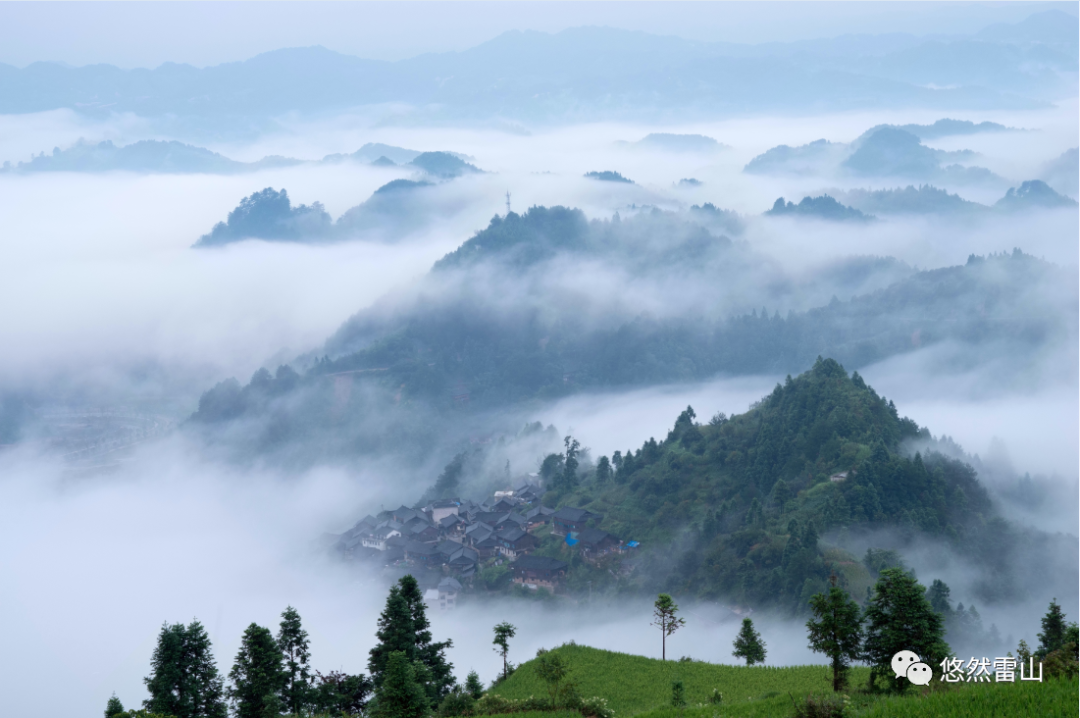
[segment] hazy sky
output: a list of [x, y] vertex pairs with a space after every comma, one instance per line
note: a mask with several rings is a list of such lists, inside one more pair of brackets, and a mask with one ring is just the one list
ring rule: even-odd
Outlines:
[[244, 59], [277, 48], [316, 45], [365, 58], [395, 60], [424, 53], [467, 49], [509, 30], [559, 31], [572, 26], [598, 25], [678, 36], [695, 40], [755, 43], [829, 37], [851, 33], [972, 33], [996, 22], [1015, 23], [1038, 11], [1054, 8], [1077, 14], [1076, 3], [1028, 2], [768, 2], [364, 2], [6, 2], [0, 3], [0, 62], [20, 66], [43, 59], [74, 64], [110, 63], [124, 67], [151, 67], [170, 60], [201, 66]]

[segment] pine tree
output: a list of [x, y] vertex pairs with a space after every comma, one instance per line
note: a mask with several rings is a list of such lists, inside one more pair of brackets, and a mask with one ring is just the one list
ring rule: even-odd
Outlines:
[[310, 655], [308, 633], [302, 628], [300, 615], [293, 607], [288, 606], [283, 613], [277, 638], [277, 643], [285, 658], [285, 681], [281, 697], [287, 712], [294, 715], [300, 715], [309, 701], [312, 688], [312, 681], [309, 665]]
[[751, 619], [748, 617], [743, 619], [742, 626], [733, 644], [735, 649], [732, 654], [736, 657], [745, 659], [747, 666], [751, 666], [757, 663], [764, 663], [766, 655], [766, 646], [759, 633], [755, 630]]
[[422, 718], [429, 713], [430, 700], [424, 688], [415, 678], [415, 666], [403, 651], [393, 651], [388, 654], [381, 682], [376, 690], [375, 718]]
[[596, 484], [602, 485], [606, 484], [612, 478], [612, 470], [611, 463], [607, 456], [601, 456], [597, 463], [595, 475]]
[[378, 642], [369, 652], [368, 670], [376, 687], [380, 684], [390, 655], [395, 652], [403, 652], [410, 661], [416, 660], [416, 634], [408, 604], [401, 594], [400, 585], [391, 586], [384, 611], [380, 614], [376, 635]]
[[935, 667], [952, 652], [944, 638], [944, 625], [942, 616], [934, 610], [927, 598], [925, 588], [917, 582], [913, 576], [899, 568], [886, 568], [881, 571], [865, 613], [867, 625], [864, 644], [864, 657], [872, 666], [870, 680], [872, 687], [878, 677], [885, 676], [893, 688], [902, 690], [909, 684], [905, 677], [896, 677], [891, 668], [892, 655], [902, 650], [914, 651], [924, 663]]
[[433, 708], [449, 691], [455, 682], [452, 672], [452, 664], [445, 658], [445, 650], [452, 647], [452, 641], [433, 642], [422, 593], [416, 580], [412, 575], [406, 575], [399, 580], [402, 595], [410, 612], [415, 639], [416, 660], [427, 670], [428, 678], [424, 681]]
[[846, 591], [836, 585], [836, 577], [832, 576], [828, 593], [814, 595], [809, 601], [814, 616], [806, 623], [809, 634], [809, 647], [830, 657], [833, 674], [833, 688], [837, 693], [844, 689], [851, 661], [858, 660], [860, 656], [862, 616], [858, 604], [848, 596]]
[[445, 659], [445, 650], [453, 645], [451, 641], [433, 642], [422, 593], [416, 580], [412, 575], [405, 575], [390, 591], [385, 608], [378, 621], [377, 637], [380, 641], [370, 650], [368, 667], [374, 684], [377, 688], [381, 683], [390, 655], [395, 652], [402, 652], [410, 662], [416, 662], [425, 669], [422, 676], [413, 676], [423, 683], [430, 699], [430, 703], [433, 707], [447, 694], [454, 683], [451, 664]]
[[1043, 631], [1037, 634], [1040, 641], [1039, 646], [1034, 655], [1040, 660], [1044, 659], [1048, 654], [1061, 648], [1064, 643], [1067, 626], [1063, 612], [1055, 597], [1050, 603], [1046, 614], [1041, 620]]
[[114, 693], [108, 701], [104, 714], [104, 718], [112, 718], [114, 715], [125, 712], [122, 703]]
[[237, 718], [276, 718], [281, 714], [282, 705], [280, 694], [285, 684], [285, 673], [282, 666], [284, 657], [270, 630], [252, 622], [243, 634], [241, 646], [229, 675], [232, 685], [227, 692]]
[[466, 678], [465, 689], [473, 698], [478, 700], [483, 696], [484, 692], [483, 684], [482, 684], [476, 671], [470, 671]]
[[153, 713], [176, 716], [174, 718], [225, 718], [227, 712], [223, 697], [223, 684], [212, 655], [210, 640], [203, 626], [196, 620], [186, 627], [181, 624], [163, 624], [151, 661], [152, 673], [143, 680], [151, 697], [143, 702], [144, 708]]

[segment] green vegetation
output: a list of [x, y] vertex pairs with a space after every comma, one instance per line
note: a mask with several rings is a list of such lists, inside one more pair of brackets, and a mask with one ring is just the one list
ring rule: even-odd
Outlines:
[[903, 690], [909, 683], [906, 678], [896, 676], [890, 665], [891, 659], [897, 652], [905, 650], [913, 651], [930, 667], [938, 666], [952, 652], [944, 640], [944, 618], [933, 609], [925, 595], [926, 589], [910, 574], [898, 568], [890, 568], [882, 571], [865, 612], [866, 629], [862, 657], [872, 666], [870, 680], [871, 687], [878, 678], [885, 677], [893, 689]]
[[[670, 662], [573, 645], [564, 645], [548, 653], [563, 655], [580, 695], [600, 695], [608, 698], [608, 704], [618, 718], [678, 718], [732, 717], [745, 718], [787, 717], [795, 714], [795, 705], [813, 695], [822, 703], [831, 695], [832, 671], [826, 666], [797, 666], [780, 668], [731, 666], [699, 662]], [[869, 679], [869, 668], [851, 668], [852, 692], [836, 700], [847, 705], [846, 718], [945, 718], [975, 716], [1074, 716], [1078, 686], [1076, 677], [1035, 682], [948, 684], [939, 682], [901, 694], [869, 693], [860, 690]], [[523, 663], [511, 678], [490, 692], [517, 700], [544, 694], [544, 682], [536, 675], [536, 660]], [[681, 682], [687, 706], [681, 708], [673, 707], [673, 685]], [[713, 702], [714, 690], [723, 696], [719, 703]]]
[[408, 669], [398, 667], [394, 695], [411, 696], [407, 679], [415, 681], [426, 694], [428, 706], [435, 707], [449, 693], [455, 682], [451, 672], [452, 666], [445, 657], [445, 650], [453, 645], [451, 641], [433, 642], [422, 593], [415, 577], [406, 574], [390, 590], [385, 609], [379, 617], [376, 635], [380, 642], [371, 649], [368, 665], [372, 680], [377, 692], [384, 681], [391, 657], [396, 654], [402, 655]]
[[284, 657], [270, 630], [252, 622], [243, 634], [241, 646], [229, 675], [232, 685], [227, 691], [236, 718], [267, 718], [281, 713], [284, 706], [280, 696], [286, 685], [286, 675], [283, 668]]
[[505, 680], [510, 674], [514, 668], [512, 664], [508, 662], [507, 658], [509, 651], [509, 639], [516, 635], [516, 628], [511, 624], [507, 622], [502, 622], [494, 627], [494, 638], [493, 643], [496, 647], [496, 651], [501, 656], [503, 664], [502, 679]]
[[[985, 540], [1001, 548], [1000, 538], [986, 534], [988, 528], [1010, 534], [1011, 526], [993, 516], [989, 499], [970, 466], [936, 453], [907, 455], [900, 447], [908, 440], [930, 441], [929, 433], [898, 413], [894, 405], [869, 388], [857, 373], [849, 376], [836, 361], [819, 359], [811, 371], [786, 381], [746, 414], [700, 425], [691, 407], [682, 413], [664, 441], [648, 440], [640, 449], [620, 454], [615, 481], [602, 485], [583, 483], [574, 491], [549, 493], [544, 503], [581, 507], [604, 517], [600, 527], [618, 536], [666, 549], [642, 554], [640, 586], [649, 586], [650, 575], [667, 575], [660, 589], [710, 598], [723, 597], [753, 606], [775, 605], [802, 614], [811, 596], [825, 591], [827, 578], [835, 573], [841, 586], [860, 598], [876, 576], [846, 552], [819, 544], [820, 531], [893, 525], [951, 542], [992, 565], [1002, 557], [986, 550]], [[597, 587], [616, 585], [602, 570], [582, 566]], [[682, 542], [679, 560], [671, 567], [669, 546], [689, 528], [692, 534]]]
[[[619, 718], [671, 706], [672, 684], [681, 680], [687, 705], [708, 703], [715, 688], [723, 695], [723, 706], [728, 710], [765, 699], [774, 710], [791, 704], [785, 690], [800, 695], [831, 690], [831, 674], [824, 666], [807, 666], [783, 668], [730, 666], [694, 661], [666, 661], [574, 645], [564, 645], [520, 665], [513, 675], [490, 692], [507, 698], [518, 699], [547, 695], [548, 685], [537, 672], [541, 660], [553, 655], [560, 656], [566, 665], [569, 679], [575, 682], [577, 693], [582, 696], [601, 696], [607, 698], [609, 706]], [[865, 681], [868, 669], [855, 668], [853, 672]]]
[[733, 644], [734, 649], [733, 656], [745, 660], [747, 666], [752, 666], [759, 663], [764, 664], [766, 656], [766, 646], [760, 635], [754, 628], [752, 620], [748, 617], [742, 620], [741, 628]]
[[142, 703], [146, 711], [157, 714], [170, 715], [176, 718], [226, 718], [223, 683], [214, 661], [209, 637], [201, 623], [197, 620], [186, 626], [179, 624], [163, 624], [151, 661], [151, 675], [144, 679], [150, 697]]
[[861, 658], [862, 628], [862, 615], [859, 607], [846, 592], [836, 586], [836, 576], [830, 576], [831, 585], [827, 594], [815, 594], [809, 601], [813, 616], [806, 624], [811, 649], [829, 656], [833, 677], [833, 690], [838, 693], [845, 688], [851, 663]]
[[685, 625], [685, 619], [677, 616], [678, 608], [669, 594], [661, 593], [654, 604], [653, 619], [653, 625], [659, 627], [662, 635], [662, 660], [666, 660], [666, 638]]

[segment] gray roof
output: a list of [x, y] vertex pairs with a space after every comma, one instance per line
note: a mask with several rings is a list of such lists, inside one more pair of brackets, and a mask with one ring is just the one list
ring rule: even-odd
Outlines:
[[455, 579], [451, 577], [446, 577], [439, 582], [438, 587], [439, 590], [445, 592], [458, 592], [462, 590], [461, 584]]
[[554, 518], [577, 522], [588, 520], [595, 518], [600, 518], [600, 515], [588, 511], [580, 508], [564, 507], [555, 512]]
[[438, 553], [437, 549], [434, 545], [430, 544], [413, 541], [408, 541], [405, 546], [405, 549], [408, 553], [431, 556]]
[[587, 545], [596, 545], [609, 538], [617, 542], [617, 538], [603, 530], [592, 528], [586, 528], [577, 533], [577, 537], [578, 541]]
[[518, 558], [510, 564], [514, 568], [525, 570], [545, 570], [549, 571], [564, 570], [569, 566], [563, 561], [545, 556], [527, 555]]
[[511, 543], [518, 540], [527, 535], [527, 532], [517, 528], [511, 528], [499, 534], [499, 538], [503, 541]]

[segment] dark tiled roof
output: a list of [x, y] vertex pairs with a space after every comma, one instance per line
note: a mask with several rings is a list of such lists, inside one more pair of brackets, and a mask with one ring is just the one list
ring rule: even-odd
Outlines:
[[599, 529], [590, 528], [586, 528], [577, 533], [577, 538], [580, 543], [588, 545], [597, 545], [606, 539], [610, 539], [617, 542], [616, 538], [607, 532]]
[[510, 528], [498, 535], [500, 539], [506, 542], [512, 543], [529, 534], [518, 528]]
[[587, 520], [600, 517], [599, 515], [580, 508], [564, 507], [555, 512], [554, 518], [566, 520], [575, 522]]
[[511, 565], [514, 568], [522, 570], [543, 570], [550, 571], [565, 570], [568, 565], [564, 562], [550, 557], [530, 555], [525, 555], [516, 559]]

